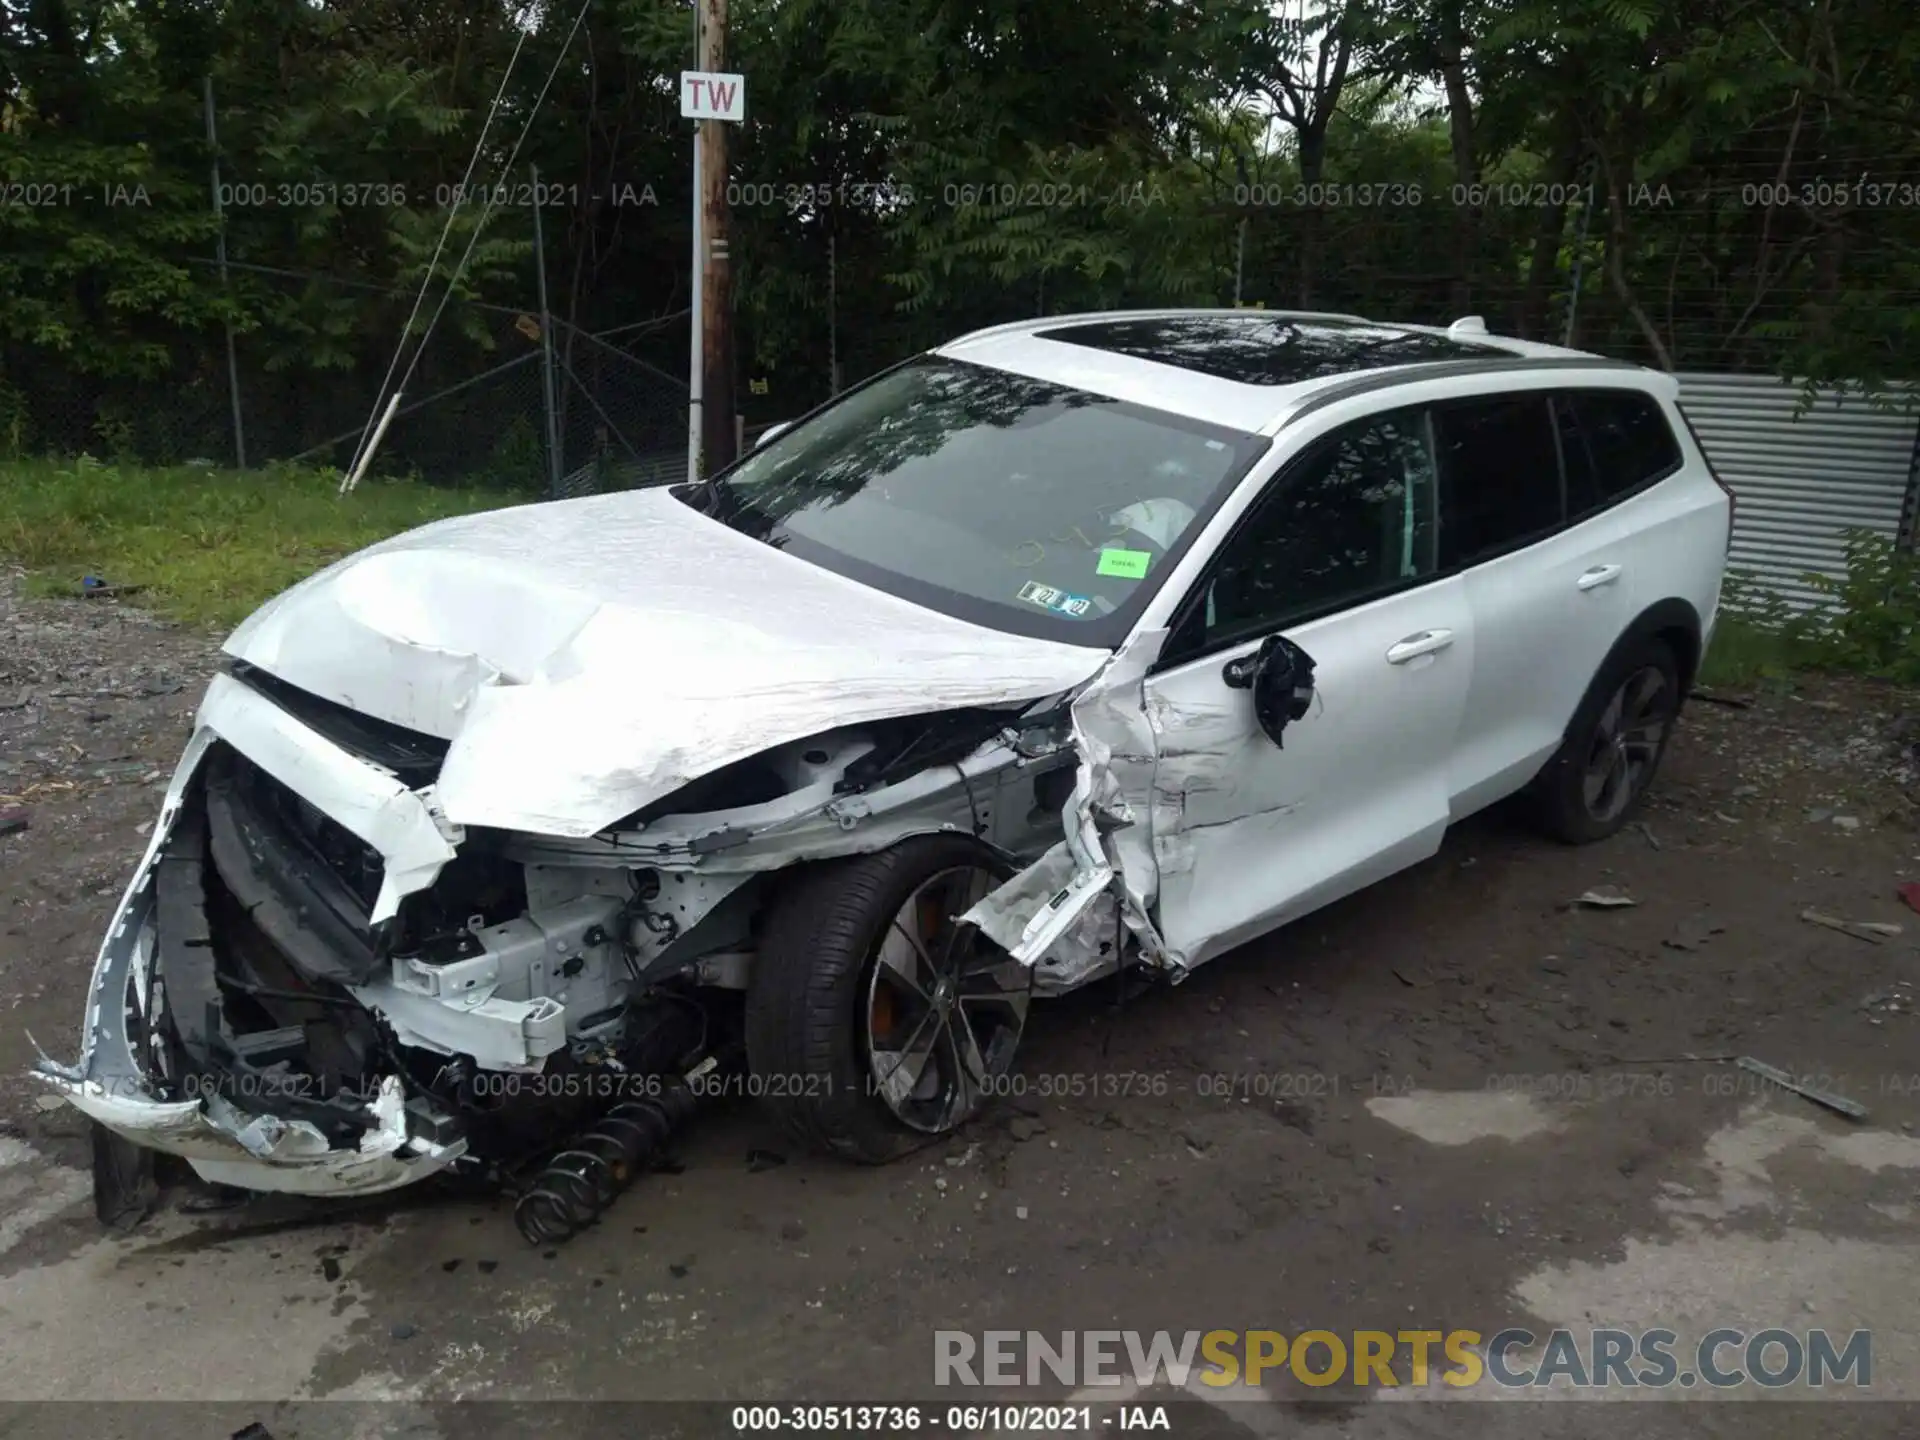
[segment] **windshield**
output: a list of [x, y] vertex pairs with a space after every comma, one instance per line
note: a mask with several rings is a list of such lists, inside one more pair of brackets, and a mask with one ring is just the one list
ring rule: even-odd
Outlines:
[[1265, 447], [1263, 439], [1001, 371], [931, 356], [888, 372], [767, 443], [716, 480], [714, 513], [722, 522], [880, 589], [994, 628], [1086, 645], [1117, 646], [1201, 519]]

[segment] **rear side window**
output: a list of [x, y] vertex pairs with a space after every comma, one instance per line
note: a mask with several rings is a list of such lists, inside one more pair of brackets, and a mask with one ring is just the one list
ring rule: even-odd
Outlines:
[[1569, 512], [1577, 518], [1677, 471], [1683, 463], [1682, 452], [1662, 410], [1654, 397], [1632, 390], [1600, 389], [1562, 392], [1553, 401], [1567, 460]]
[[1545, 391], [1437, 405], [1433, 417], [1441, 487], [1440, 565], [1444, 569], [1471, 563], [1514, 548], [1561, 526], [1563, 513], [1560, 457]]

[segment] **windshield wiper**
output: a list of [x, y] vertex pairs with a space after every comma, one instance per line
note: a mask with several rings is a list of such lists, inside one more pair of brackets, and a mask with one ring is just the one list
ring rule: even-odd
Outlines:
[[716, 478], [708, 477], [703, 479], [690, 481], [681, 497], [683, 501], [702, 514], [717, 517], [720, 511], [722, 494]]

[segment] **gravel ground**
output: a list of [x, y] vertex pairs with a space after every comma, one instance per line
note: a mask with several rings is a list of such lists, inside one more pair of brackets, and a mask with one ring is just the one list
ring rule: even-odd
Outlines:
[[[1689, 709], [1644, 824], [1593, 848], [1553, 847], [1501, 810], [1459, 826], [1436, 859], [1123, 1006], [1106, 986], [1038, 1009], [1017, 1095], [944, 1149], [877, 1171], [789, 1154], [746, 1104], [715, 1114], [684, 1141], [678, 1172], [647, 1177], [592, 1231], [553, 1253], [528, 1249], [499, 1201], [427, 1195], [354, 1210], [163, 1211], [132, 1236], [103, 1236], [90, 1214], [84, 1129], [23, 1078], [35, 1046], [72, 1056], [93, 949], [151, 822], [217, 647], [112, 600], [27, 601], [0, 575], [0, 813], [24, 809], [30, 828], [0, 839], [0, 1008], [0, 1229], [0, 1401], [92, 1400], [97, 1410], [6, 1409], [6, 1433], [230, 1434], [253, 1422], [275, 1435], [509, 1433], [583, 1421], [553, 1401], [978, 1401], [932, 1388], [935, 1328], [1329, 1329], [1547, 1326], [1872, 1328], [1876, 1401], [1734, 1403], [1603, 1406], [1386, 1404], [1452, 1398], [1432, 1390], [1309, 1389], [1289, 1375], [1213, 1404], [1162, 1391], [1180, 1435], [1909, 1435], [1920, 1431], [1920, 1019], [1920, 922], [1894, 891], [1920, 874], [1920, 695], [1831, 682]], [[1852, 1123], [1730, 1067], [1684, 1056], [1748, 1053], [1853, 1096], [1871, 1115]], [[1632, 897], [1633, 907], [1570, 910], [1569, 900], [1600, 885]], [[1801, 918], [1807, 911], [1901, 930], [1848, 934]], [[620, 1426], [667, 1434], [681, 1414], [657, 1409]]]

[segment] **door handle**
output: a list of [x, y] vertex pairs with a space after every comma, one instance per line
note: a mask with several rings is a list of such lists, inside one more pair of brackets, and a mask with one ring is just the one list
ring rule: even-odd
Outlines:
[[1622, 574], [1622, 566], [1618, 564], [1604, 564], [1589, 569], [1581, 574], [1576, 583], [1579, 590], [1587, 591], [1616, 582]]
[[1417, 657], [1437, 652], [1451, 646], [1454, 640], [1454, 633], [1449, 629], [1438, 629], [1419, 632], [1405, 638], [1388, 649], [1386, 659], [1393, 664], [1403, 664]]

